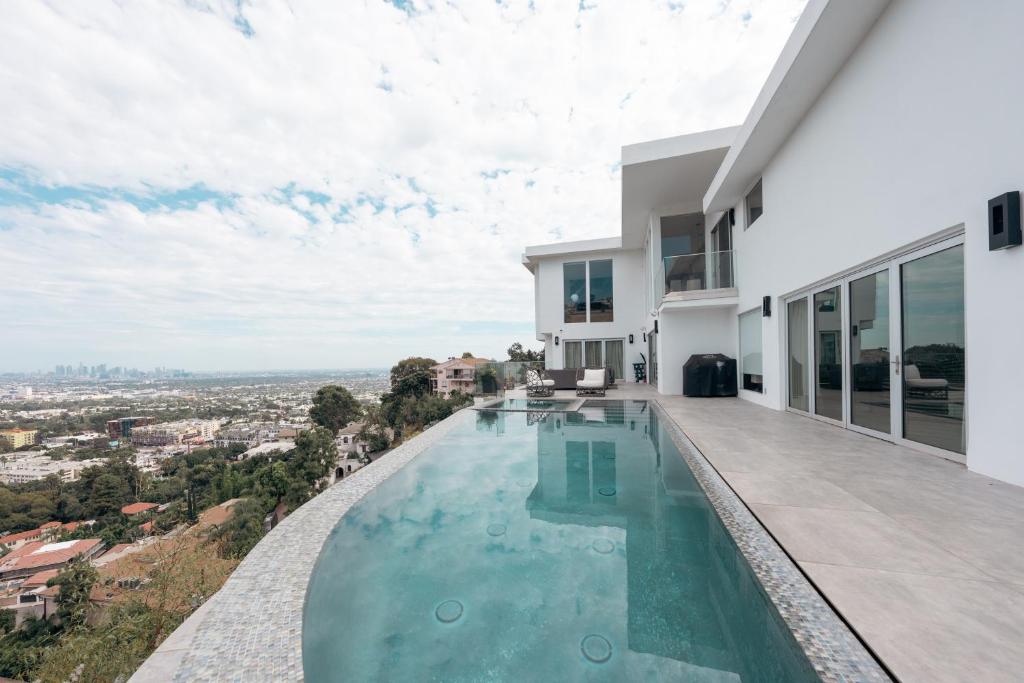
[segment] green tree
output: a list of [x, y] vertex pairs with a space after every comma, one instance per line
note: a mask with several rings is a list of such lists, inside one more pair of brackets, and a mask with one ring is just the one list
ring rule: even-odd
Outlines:
[[330, 430], [334, 434], [361, 416], [362, 412], [360, 404], [345, 387], [337, 385], [327, 385], [319, 389], [314, 396], [313, 405], [309, 412], [311, 420], [318, 425]]
[[372, 404], [366, 407], [364, 423], [356, 437], [361, 441], [366, 443], [370, 452], [377, 452], [390, 447], [389, 427], [388, 421], [381, 404]]
[[98, 577], [97, 572], [89, 562], [79, 557], [72, 561], [55, 577], [48, 581], [48, 586], [59, 586], [59, 591], [56, 598], [57, 612], [63, 629], [73, 629], [85, 625], [89, 607], [89, 594]]
[[429, 380], [430, 368], [438, 364], [434, 359], [422, 357], [412, 357], [401, 360], [390, 369], [390, 380], [392, 391], [394, 392], [402, 380], [415, 376], [426, 375]]
[[523, 362], [544, 361], [544, 350], [537, 351], [529, 350], [524, 350], [522, 343], [515, 342], [508, 348], [507, 353], [510, 361]]
[[462, 354], [461, 358], [464, 359], [468, 359], [476, 357], [472, 353], [467, 351]]
[[286, 463], [290, 484], [285, 500], [293, 510], [319, 492], [325, 479], [338, 459], [338, 453], [333, 434], [320, 426], [311, 430], [303, 432], [296, 438], [296, 447], [290, 452]]
[[214, 529], [211, 533], [211, 538], [218, 543], [221, 557], [232, 559], [243, 559], [253, 547], [260, 541], [264, 534], [263, 522], [266, 513], [262, 505], [257, 500], [250, 498], [245, 498], [231, 506], [231, 515], [225, 523]]

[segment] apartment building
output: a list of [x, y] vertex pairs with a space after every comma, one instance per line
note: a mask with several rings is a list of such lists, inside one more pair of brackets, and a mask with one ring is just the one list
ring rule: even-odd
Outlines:
[[1024, 4], [998, 0], [981, 6], [949, 0], [852, 1], [811, 0], [744, 122], [738, 126], [630, 145], [622, 149], [621, 230], [608, 238], [527, 247], [522, 260], [535, 279], [536, 330], [549, 368], [610, 367], [628, 381], [630, 364], [643, 362], [648, 381], [664, 394], [682, 393], [682, 366], [692, 354], [721, 353], [737, 360], [739, 398], [773, 409], [789, 411], [966, 464], [972, 470], [1020, 485], [1024, 479], [1015, 426], [1024, 367], [1006, 359], [1005, 350], [1024, 337], [1024, 311], [1012, 301], [1024, 282], [1019, 193], [1024, 183], [1024, 137], [1015, 134], [1024, 112], [1024, 97], [1016, 87], [1018, 64], [1005, 58], [1024, 19]]
[[114, 441], [118, 441], [122, 439], [128, 439], [131, 437], [132, 429], [137, 426], [145, 426], [155, 424], [156, 420], [151, 416], [130, 416], [111, 420], [106, 423], [107, 431], [110, 440]]
[[38, 430], [14, 428], [10, 429], [0, 430], [0, 439], [4, 439], [11, 447], [15, 449], [36, 444], [38, 439]]
[[182, 420], [166, 423], [132, 427], [130, 440], [134, 446], [165, 446], [185, 444], [201, 444], [213, 441], [221, 422], [217, 420]]
[[103, 464], [103, 459], [75, 460], [52, 460], [48, 454], [37, 451], [30, 451], [20, 454], [13, 454], [21, 457], [13, 457], [9, 455], [0, 464], [0, 482], [11, 484], [18, 484], [41, 480], [52, 475], [59, 476], [63, 482], [76, 481], [80, 476], [82, 470], [88, 467]]

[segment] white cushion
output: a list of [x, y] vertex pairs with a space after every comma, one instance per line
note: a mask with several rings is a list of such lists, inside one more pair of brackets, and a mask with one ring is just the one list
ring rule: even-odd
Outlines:
[[604, 385], [605, 375], [605, 370], [601, 369], [585, 369], [584, 374], [583, 381], [589, 383], [596, 382], [600, 385]]
[[907, 379], [907, 385], [912, 388], [946, 388], [948, 385], [948, 381], [940, 378], [933, 378], [929, 379]]
[[590, 381], [585, 379], [577, 382], [577, 388], [582, 388], [587, 389], [591, 388], [595, 389], [604, 387], [603, 381]]
[[555, 385], [555, 381], [551, 379], [544, 379], [539, 381], [541, 385], [546, 387]]

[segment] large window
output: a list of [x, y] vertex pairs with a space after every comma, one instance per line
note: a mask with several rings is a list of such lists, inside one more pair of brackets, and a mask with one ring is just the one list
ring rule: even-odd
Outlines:
[[564, 344], [564, 367], [567, 369], [574, 369], [583, 367], [582, 342], [578, 341], [566, 341]]
[[568, 323], [587, 322], [586, 308], [586, 262], [581, 262], [563, 263], [564, 301], [564, 322]]
[[762, 318], [760, 308], [743, 314], [739, 316], [739, 334], [740, 363], [743, 389], [759, 392], [763, 392], [762, 347]]
[[590, 322], [613, 322], [613, 289], [612, 260], [607, 260], [595, 260], [589, 262], [589, 284]]
[[613, 263], [611, 259], [563, 263], [563, 289], [564, 323], [603, 322], [613, 322]]
[[747, 218], [747, 222], [746, 227], [750, 227], [763, 213], [763, 201], [762, 180], [759, 179], [755, 185], [748, 194], [746, 198]]

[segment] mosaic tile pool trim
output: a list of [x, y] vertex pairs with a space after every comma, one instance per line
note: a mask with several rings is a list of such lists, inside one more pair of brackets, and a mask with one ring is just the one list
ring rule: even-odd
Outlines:
[[662, 424], [682, 455], [738, 547], [757, 577], [762, 587], [821, 679], [826, 682], [891, 681], [890, 677], [826, 602], [670, 416], [656, 399], [651, 404]]
[[221, 589], [198, 611], [171, 636], [130, 679], [131, 683], [230, 681], [249, 683], [303, 681], [302, 644], [302, 620], [305, 596], [315, 562], [326, 539], [339, 520], [360, 499], [450, 432], [461, 420], [476, 420], [474, 411], [462, 410], [413, 438], [368, 466], [340, 481], [289, 515], [250, 552]]

